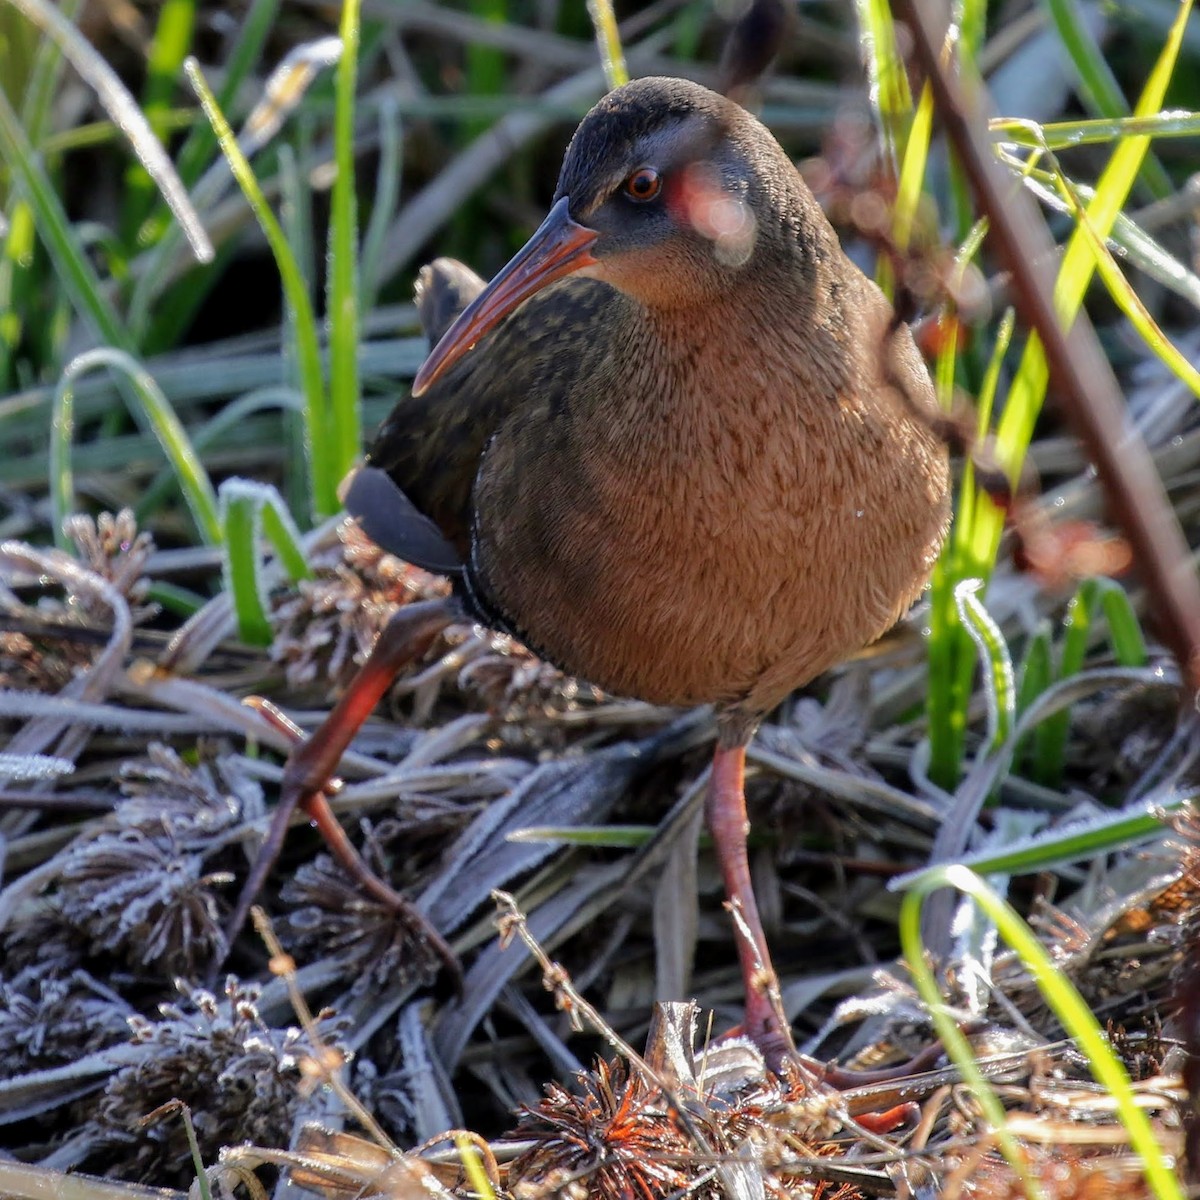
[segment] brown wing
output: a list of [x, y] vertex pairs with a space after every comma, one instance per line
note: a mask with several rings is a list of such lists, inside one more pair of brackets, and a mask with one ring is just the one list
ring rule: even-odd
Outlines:
[[[571, 349], [573, 331], [594, 328], [603, 308], [620, 300], [612, 288], [588, 279], [567, 279], [533, 296], [420, 397], [404, 396], [382, 425], [367, 458], [367, 466], [386, 473], [408, 504], [388, 502], [387, 489], [372, 484], [356, 496], [354, 486], [346, 496], [348, 510], [361, 518], [372, 539], [408, 561], [445, 573], [453, 571], [444, 564], [452, 553], [458, 565], [470, 552], [473, 488], [483, 450], [500, 425], [520, 418], [526, 405], [566, 406], [581, 367]], [[460, 264], [456, 281], [443, 269], [434, 269], [417, 300], [430, 329], [449, 324], [458, 310], [433, 289], [457, 287], [457, 303], [470, 301]]]

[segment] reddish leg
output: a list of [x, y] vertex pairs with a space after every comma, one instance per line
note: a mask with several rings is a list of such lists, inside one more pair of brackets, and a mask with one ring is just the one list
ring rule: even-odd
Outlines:
[[728, 746], [717, 743], [706, 801], [706, 816], [730, 904], [737, 904], [751, 937], [738, 936], [737, 947], [746, 991], [745, 1032], [762, 1051], [769, 1066], [775, 1070], [786, 1056], [795, 1052], [790, 1032], [778, 1002], [778, 988], [756, 904], [747, 857], [747, 821], [744, 792], [745, 743]]
[[226, 928], [227, 946], [233, 943], [282, 848], [290, 818], [297, 805], [304, 809], [325, 839], [332, 854], [366, 892], [394, 910], [399, 918], [420, 930], [456, 978], [462, 973], [459, 962], [445, 941], [416, 908], [371, 871], [350, 842], [324, 797], [343, 753], [390, 686], [401, 666], [424, 654], [443, 629], [459, 616], [452, 600], [413, 603], [400, 609], [385, 627], [368, 658], [321, 726], [291, 753], [284, 770], [280, 798], [269, 829]]

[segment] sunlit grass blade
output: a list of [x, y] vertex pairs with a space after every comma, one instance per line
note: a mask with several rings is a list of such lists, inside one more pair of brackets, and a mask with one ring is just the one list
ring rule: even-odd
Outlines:
[[27, 322], [31, 314], [24, 300], [37, 283], [30, 277], [35, 261], [36, 224], [32, 207], [25, 199], [15, 198], [9, 204], [8, 226], [0, 255], [0, 386], [10, 380], [12, 363], [27, 329]]
[[188, 61], [186, 69], [236, 178], [262, 229], [276, 262], [287, 300], [294, 313], [294, 333], [301, 387], [305, 396], [306, 431], [314, 514], [321, 516], [331, 515], [341, 508], [336, 489], [341, 477], [336, 470], [335, 445], [324, 391], [323, 374], [315, 316], [305, 280], [290, 246], [227, 122], [217, 106], [195, 59]]
[[629, 81], [629, 77], [612, 0], [587, 0], [587, 9], [595, 31], [596, 39], [608, 87], [613, 89]]
[[224, 541], [223, 574], [225, 586], [232, 599], [241, 639], [250, 645], [269, 645], [273, 635], [268, 613], [267, 589], [264, 576], [265, 565], [260, 548], [264, 540], [269, 541], [277, 551], [282, 566], [292, 580], [310, 577], [311, 573], [305, 558], [301, 536], [278, 492], [268, 485], [231, 477], [220, 486], [220, 518]]
[[1034, 149], [1045, 149], [1053, 152], [1085, 145], [1111, 143], [1127, 136], [1143, 134], [1152, 138], [1200, 137], [1200, 113], [1184, 110], [1167, 110], [1148, 116], [1133, 116], [1110, 119], [1091, 119], [1040, 124], [1023, 118], [993, 118], [989, 123], [989, 129], [997, 140]]
[[475, 1136], [459, 1131], [455, 1136], [455, 1142], [459, 1155], [461, 1166], [473, 1193], [482, 1200], [496, 1200], [496, 1191], [484, 1167]]
[[201, 262], [211, 261], [214, 251], [206, 233], [166, 153], [133, 99], [113, 70], [59, 10], [44, 0], [8, 0], [49, 37], [53, 38], [78, 72], [92, 87], [117, 126], [128, 136], [139, 160], [152, 177], [183, 228], [196, 257]]
[[[168, 113], [184, 60], [190, 52], [196, 21], [196, 0], [163, 0], [158, 6], [155, 27], [146, 58], [146, 76], [143, 88], [141, 108], [150, 127], [158, 138], [164, 137], [163, 119]], [[154, 185], [146, 170], [138, 164], [131, 164], [125, 173], [124, 188], [120, 203], [121, 213], [119, 225], [125, 242], [133, 250], [139, 243], [148, 244], [158, 235], [151, 229], [141, 229], [153, 205]]]
[[1114, 259], [1105, 242], [1097, 235], [1085, 210], [1081, 208], [1073, 192], [1063, 179], [1063, 190], [1068, 199], [1080, 229], [1084, 233], [1097, 270], [1110, 295], [1148, 347], [1172, 373], [1191, 390], [1194, 396], [1200, 398], [1200, 372], [1184, 354], [1165, 335]]
[[350, 468], [362, 449], [358, 364], [359, 320], [359, 251], [354, 142], [355, 130], [355, 100], [359, 43], [359, 0], [343, 0], [340, 28], [342, 50], [336, 73], [334, 129], [334, 153], [336, 173], [332, 191], [328, 254], [327, 315], [329, 330], [329, 399], [335, 444], [333, 471], [340, 480]]
[[378, 115], [379, 141], [379, 158], [372, 198], [371, 210], [362, 244], [359, 273], [360, 285], [360, 304], [365, 310], [373, 304], [380, 286], [379, 269], [382, 248], [397, 207], [402, 163], [402, 141], [398, 107], [390, 95], [380, 103]]
[[[1048, 383], [1049, 371], [1039, 337], [1031, 335], [1010, 389], [1008, 401], [997, 431], [997, 456], [1016, 483]], [[1118, 143], [1098, 183], [1094, 200], [1088, 207], [1088, 216], [1098, 237], [1107, 237], [1129, 194], [1149, 146], [1148, 135], [1129, 136]], [[1094, 272], [1094, 260], [1086, 235], [1077, 229], [1068, 243], [1055, 285], [1055, 304], [1060, 321], [1067, 326], [1073, 321]], [[1185, 0], [1135, 109], [1135, 116], [1149, 116], [1160, 110], [1177, 58], [1192, 3]], [[972, 542], [977, 561], [993, 562], [1003, 524], [1003, 513], [985, 497], [980, 496]]]
[[897, 49], [893, 19], [887, 0], [855, 0], [858, 22], [862, 35], [862, 49], [866, 63], [871, 103], [878, 116], [886, 147], [894, 166], [901, 162], [913, 105], [905, 64]]
[[926, 84], [922, 90], [906, 142], [898, 181], [896, 201], [893, 212], [892, 235], [898, 249], [904, 251], [908, 246], [921, 196], [932, 130], [934, 107], [932, 89]]
[[1129, 1074], [1114, 1052], [1097, 1019], [1065, 973], [1056, 966], [1045, 949], [1017, 913], [977, 875], [959, 864], [934, 868], [913, 884], [902, 902], [899, 926], [903, 953], [917, 987], [949, 1056], [961, 1072], [992, 1126], [1001, 1149], [1031, 1199], [1041, 1193], [1029, 1173], [1023, 1152], [1007, 1125], [1003, 1105], [977, 1065], [972, 1048], [946, 1007], [933, 972], [926, 960], [920, 929], [922, 902], [929, 893], [943, 887], [955, 888], [983, 908], [1033, 979], [1046, 1002], [1087, 1061], [1094, 1078], [1114, 1100], [1118, 1116], [1141, 1163], [1148, 1184], [1156, 1200], [1183, 1200], [1184, 1191], [1170, 1161], [1133, 1092]]
[[[988, 564], [979, 562], [971, 550], [977, 497], [974, 465], [968, 460], [963, 469], [952, 530], [934, 571], [931, 591], [928, 710], [932, 778], [944, 786], [953, 786], [960, 772], [975, 659], [973, 648], [958, 619], [954, 588], [960, 579], [982, 576]], [[1015, 313], [1009, 308], [999, 323], [990, 359], [976, 399], [976, 433], [981, 442], [987, 435], [1003, 363], [1015, 326]]]
[[[1123, 214], [1118, 214], [1109, 235], [1101, 241], [1120, 254], [1122, 259], [1181, 296], [1195, 306], [1200, 307], [1200, 278], [1134, 221]], [[1095, 198], [1095, 190], [1082, 183], [1073, 181], [1069, 186], [1076, 198], [1075, 204], [1064, 198], [1062, 192], [1067, 181], [1056, 173], [1016, 162], [1002, 153], [1001, 157], [1021, 173], [1025, 185], [1040, 201], [1053, 210], [1073, 217]]]
[[977, 596], [983, 585], [979, 579], [961, 581], [954, 589], [955, 600], [961, 622], [976, 646], [982, 671], [988, 714], [988, 748], [993, 751], [1007, 741], [1015, 718], [1016, 694], [1011, 657], [1002, 633]]
[[0, 88], [0, 155], [24, 188], [35, 215], [38, 232], [78, 313], [93, 329], [100, 341], [129, 350], [133, 348], [125, 331], [104, 296], [101, 281], [67, 216], [61, 201], [28, 140], [4, 92]]
[[199, 458], [175, 412], [150, 373], [128, 353], [112, 347], [103, 347], [78, 355], [64, 370], [54, 395], [50, 459], [52, 511], [56, 537], [61, 539], [62, 520], [75, 509], [70, 460], [74, 423], [73, 418], [74, 384], [83, 374], [100, 367], [107, 367], [126, 378], [136, 399], [132, 412], [140, 423], [152, 431], [166, 455], [202, 539], [209, 544], [219, 544], [221, 535], [216, 493]]
[[[1163, 819], [1181, 810], [1196, 797], [1189, 795], [1176, 795], [1165, 801], [1157, 799], [1151, 804], [1070, 823], [1009, 845], [998, 851], [983, 851], [962, 856], [957, 862], [983, 875], [1029, 875], [1092, 859], [1099, 856], [1133, 848], [1153, 838], [1161, 838], [1168, 828]], [[889, 880], [889, 888], [902, 891], [921, 884], [940, 867], [928, 867]]]
[[[934, 107], [932, 89], [926, 83], [903, 143], [896, 195], [892, 215], [892, 237], [898, 251], [903, 252], [908, 248], [920, 204], [931, 135]], [[876, 265], [876, 281], [887, 296], [893, 299], [895, 287], [892, 264], [886, 256], [880, 255]], [[946, 342], [952, 348], [954, 340], [952, 335]]]
[[[1098, 115], [1112, 119], [1126, 116], [1130, 109], [1117, 80], [1091, 30], [1081, 4], [1076, 0], [1044, 0], [1052, 21], [1079, 77], [1085, 101]], [[1172, 191], [1171, 180], [1161, 165], [1151, 157], [1147, 157], [1138, 165], [1138, 172], [1152, 193], [1159, 199]]]

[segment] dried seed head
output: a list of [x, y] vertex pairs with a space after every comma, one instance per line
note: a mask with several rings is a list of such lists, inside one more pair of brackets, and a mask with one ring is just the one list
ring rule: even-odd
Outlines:
[[354, 521], [345, 521], [338, 529], [340, 544], [316, 559], [314, 579], [301, 581], [296, 590], [280, 597], [271, 616], [276, 631], [270, 654], [284, 666], [289, 687], [296, 690], [319, 682], [335, 692], [347, 684], [357, 666], [363, 662], [389, 618], [402, 604], [447, 594], [447, 582], [382, 551], [364, 535]]
[[511, 1191], [522, 1200], [556, 1194], [566, 1187], [582, 1189], [577, 1194], [598, 1200], [622, 1200], [626, 1197], [656, 1198], [678, 1193], [715, 1199], [721, 1193], [715, 1181], [699, 1183], [706, 1164], [688, 1161], [695, 1156], [695, 1148], [665, 1101], [619, 1061], [609, 1064], [598, 1062], [593, 1072], [579, 1076], [581, 1091], [573, 1094], [555, 1083], [547, 1086], [545, 1099], [535, 1108], [525, 1110], [513, 1137], [535, 1142], [513, 1162], [510, 1169]]
[[136, 970], [155, 969], [191, 975], [217, 955], [224, 956], [225, 944], [214, 887], [232, 879], [227, 873], [205, 873], [202, 855], [188, 852], [168, 828], [154, 839], [134, 827], [78, 843], [66, 853], [59, 879], [59, 909], [63, 921], [88, 940], [93, 950], [116, 954]]
[[[62, 600], [56, 594], [41, 596], [35, 606], [19, 606], [18, 613], [29, 624], [24, 631], [0, 631], [0, 687], [22, 690], [59, 691], [77, 672], [91, 665], [97, 651], [94, 641], [76, 640], [49, 632], [42, 637], [38, 625], [86, 625], [108, 630], [113, 618], [108, 606], [95, 592], [82, 590]], [[127, 599], [134, 622], [141, 623], [158, 612], [158, 605], [146, 601], [150, 581], [144, 577], [145, 564], [155, 546], [149, 533], [138, 533], [135, 517], [128, 509], [116, 515], [102, 513], [96, 518], [74, 514], [65, 521], [65, 531], [75, 544], [85, 567], [109, 582]]]
[[[132, 510], [124, 509], [115, 515], [104, 511], [94, 519], [81, 513], [71, 516], [64, 521], [64, 532], [74, 542], [85, 567], [112, 583], [129, 602], [135, 624], [159, 612], [156, 604], [146, 602], [150, 581], [144, 576], [145, 564], [155, 548], [152, 536], [147, 532], [139, 532]], [[108, 609], [96, 597], [81, 596], [72, 601], [84, 616], [106, 622], [111, 619]]]
[[153, 968], [193, 977], [225, 948], [216, 889], [232, 880], [228, 873], [209, 871], [206, 861], [217, 845], [217, 836], [232, 824], [247, 801], [261, 801], [257, 783], [244, 779], [230, 760], [217, 759], [193, 769], [185, 765], [174, 751], [152, 744], [146, 759], [125, 764], [119, 784], [127, 797], [97, 830], [80, 836], [57, 855], [56, 890], [47, 898], [43, 925], [56, 936], [91, 953], [115, 954], [139, 973]]
[[121, 768], [120, 787], [127, 800], [115, 809], [116, 822], [125, 827], [139, 829], [151, 835], [169, 826], [177, 835], [200, 847], [210, 838], [230, 827], [247, 808], [253, 811], [262, 807], [262, 790], [258, 782], [245, 776], [231, 756], [214, 756], [202, 761], [194, 768], [184, 763], [176, 751], [162, 744], [150, 743], [146, 758], [126, 761]]
[[[145, 1051], [137, 1061], [118, 1070], [109, 1080], [90, 1131], [100, 1143], [133, 1147], [132, 1166], [141, 1178], [158, 1182], [187, 1177], [192, 1167], [184, 1127], [176, 1116], [142, 1128], [142, 1117], [159, 1105], [176, 1098], [190, 1106], [202, 1156], [211, 1163], [224, 1146], [249, 1142], [269, 1146], [286, 1145], [300, 1105], [301, 1060], [314, 1052], [299, 1028], [277, 1029], [265, 1025], [257, 1010], [258, 988], [229, 979], [222, 998], [181, 984], [182, 1002], [161, 1005], [159, 1021], [131, 1018], [132, 1040]], [[317, 1022], [322, 1039], [332, 1039], [337, 1030], [329, 1020]]]
[[14, 974], [8, 982], [0, 982], [0, 1056], [6, 1075], [15, 1075], [68, 1063], [126, 1038], [132, 1010], [121, 998], [80, 969], [56, 978], [43, 970], [28, 967]]
[[355, 994], [395, 984], [399, 980], [416, 980], [426, 984], [436, 977], [441, 961], [418, 932], [399, 920], [391, 909], [369, 898], [327, 855], [319, 855], [312, 863], [301, 866], [282, 888], [280, 901], [290, 909], [283, 929], [291, 952], [304, 961], [333, 957], [338, 963], [341, 977], [352, 980], [351, 991]]
[[600, 690], [560, 671], [539, 658], [520, 643], [503, 634], [476, 635], [480, 642], [466, 658], [457, 680], [460, 689], [479, 698], [502, 722], [502, 727], [519, 735], [539, 718], [597, 703], [605, 697]]

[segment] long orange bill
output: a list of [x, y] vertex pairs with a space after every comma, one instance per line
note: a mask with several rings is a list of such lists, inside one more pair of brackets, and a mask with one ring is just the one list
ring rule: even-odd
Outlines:
[[483, 292], [461, 313], [422, 365], [413, 382], [413, 395], [419, 395], [474, 346], [476, 342], [529, 297], [552, 282], [597, 261], [588, 251], [597, 236], [596, 232], [577, 223], [569, 215], [567, 197], [556, 202], [541, 225], [525, 245], [495, 277]]

